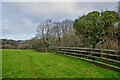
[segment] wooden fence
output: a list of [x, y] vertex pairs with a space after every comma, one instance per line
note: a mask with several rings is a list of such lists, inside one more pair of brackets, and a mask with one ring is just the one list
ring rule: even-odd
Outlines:
[[120, 70], [120, 50], [116, 50], [104, 49], [95, 49], [87, 48], [73, 47], [50, 47], [47, 49], [49, 52], [58, 53], [64, 55], [73, 57], [78, 58], [92, 62], [93, 62], [109, 66], [113, 68], [118, 69]]

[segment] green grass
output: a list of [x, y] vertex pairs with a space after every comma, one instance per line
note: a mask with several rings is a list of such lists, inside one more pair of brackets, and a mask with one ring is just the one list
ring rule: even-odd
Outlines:
[[61, 55], [57, 55], [52, 53], [44, 52], [45, 53], [38, 52], [34, 50], [23, 50], [3, 49], [2, 52], [2, 77], [5, 78], [120, 78], [120, 73], [115, 71], [98, 67], [95, 66], [95, 65], [85, 61], [82, 61], [82, 60], [70, 57], [68, 57]]

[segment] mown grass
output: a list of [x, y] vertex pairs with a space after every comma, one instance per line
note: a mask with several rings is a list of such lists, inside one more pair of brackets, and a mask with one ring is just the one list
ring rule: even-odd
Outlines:
[[63, 55], [58, 55], [51, 53], [45, 52], [47, 53], [38, 52], [34, 50], [19, 50], [7, 49], [3, 49], [2, 52], [2, 77], [5, 78], [120, 78], [120, 73], [115, 71], [98, 67], [93, 64], [89, 63], [90, 62], [82, 61], [82, 60], [70, 57], [62, 56]]

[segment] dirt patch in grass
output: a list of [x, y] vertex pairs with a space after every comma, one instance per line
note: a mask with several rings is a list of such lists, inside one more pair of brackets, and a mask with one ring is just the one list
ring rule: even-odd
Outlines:
[[95, 66], [107, 69], [112, 70], [118, 72], [120, 72], [120, 70], [114, 69], [110, 67], [104, 65], [91, 62], [89, 63], [95, 64]]

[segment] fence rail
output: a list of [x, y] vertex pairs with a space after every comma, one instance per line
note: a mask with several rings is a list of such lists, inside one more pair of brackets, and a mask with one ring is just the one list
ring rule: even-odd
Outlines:
[[115, 68], [120, 70], [120, 50], [116, 50], [104, 49], [95, 49], [87, 48], [73, 47], [49, 47], [46, 49], [50, 52], [52, 52], [62, 54], [68, 56], [74, 57], [82, 59], [93, 62], [102, 64]]

